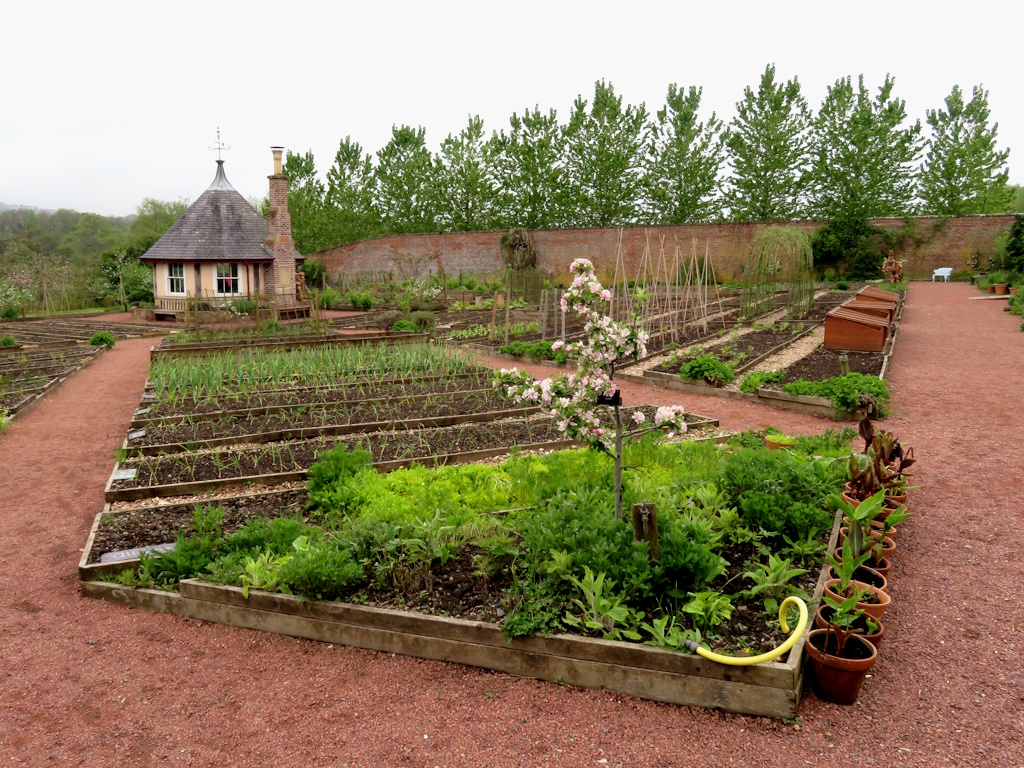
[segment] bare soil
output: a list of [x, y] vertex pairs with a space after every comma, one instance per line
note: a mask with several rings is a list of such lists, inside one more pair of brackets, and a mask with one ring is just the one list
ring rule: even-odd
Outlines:
[[[967, 301], [977, 290], [963, 283], [911, 283], [890, 378], [895, 414], [886, 424], [916, 449], [912, 518], [902, 525], [881, 656], [854, 707], [825, 704], [808, 691], [797, 724], [659, 704], [607, 692], [577, 689], [455, 665], [341, 647], [134, 610], [79, 597], [75, 567], [119, 444], [146, 377], [150, 340], [126, 341], [69, 380], [0, 437], [0, 523], [5, 545], [0, 554], [0, 754], [11, 766], [254, 766], [641, 766], [657, 768], [688, 766], [1020, 766], [1024, 738], [1024, 684], [1019, 631], [1024, 615], [1017, 588], [1024, 534], [1016, 490], [1024, 485], [1024, 393], [1024, 335], [996, 302]], [[774, 425], [791, 434], [818, 432], [836, 423], [739, 401], [688, 395], [627, 383], [622, 387], [627, 403], [683, 404], [692, 411], [717, 415], [730, 430]]]
[[860, 373], [877, 376], [881, 370], [884, 358], [884, 354], [869, 352], [843, 352], [820, 348], [785, 368], [785, 377], [777, 386], [797, 380], [820, 381], [841, 375], [841, 356], [846, 355], [850, 372]]

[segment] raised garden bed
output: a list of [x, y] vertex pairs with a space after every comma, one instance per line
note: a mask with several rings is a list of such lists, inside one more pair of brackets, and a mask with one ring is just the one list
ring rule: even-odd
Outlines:
[[273, 339], [265, 341], [235, 342], [215, 342], [195, 344], [172, 344], [153, 348], [150, 355], [153, 360], [168, 357], [212, 355], [237, 352], [244, 353], [254, 350], [277, 351], [286, 351], [326, 346], [358, 346], [372, 344], [403, 345], [414, 344], [422, 344], [429, 341], [429, 334], [422, 334], [385, 331], [360, 335], [342, 335], [336, 334], [304, 340], [300, 339]]

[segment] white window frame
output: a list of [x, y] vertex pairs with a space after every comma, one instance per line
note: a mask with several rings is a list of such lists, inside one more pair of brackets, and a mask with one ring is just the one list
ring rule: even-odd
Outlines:
[[[184, 267], [184, 263], [167, 263], [167, 289], [169, 295], [182, 296], [186, 294]], [[180, 281], [180, 290], [175, 290], [175, 284]], [[174, 274], [177, 268], [178, 274]]]
[[[216, 263], [214, 273], [214, 283], [215, 295], [220, 296], [236, 296], [241, 294], [241, 280], [239, 267], [238, 263]], [[221, 290], [222, 281], [228, 280], [234, 285], [234, 290], [226, 291]], [[229, 275], [221, 275], [221, 268], [227, 268]]]

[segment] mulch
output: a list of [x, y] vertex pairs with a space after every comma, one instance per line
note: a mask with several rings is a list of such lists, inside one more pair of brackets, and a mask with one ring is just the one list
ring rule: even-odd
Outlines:
[[[1024, 335], [995, 302], [969, 302], [977, 290], [963, 284], [911, 284], [890, 376], [895, 414], [887, 422], [918, 455], [911, 518], [901, 526], [900, 549], [890, 576], [892, 598], [880, 660], [853, 707], [825, 704], [808, 692], [796, 724], [658, 704], [607, 692], [571, 688], [455, 665], [329, 645], [134, 610], [79, 597], [75, 567], [119, 443], [142, 390], [151, 340], [126, 341], [75, 375], [0, 438], [0, 525], [5, 534], [0, 579], [0, 751], [7, 765], [398, 766], [600, 765], [671, 766], [873, 765], [886, 766], [1020, 766], [1024, 688], [1018, 628], [1024, 621], [1014, 570], [1024, 545], [1017, 489], [1024, 487], [1024, 350]], [[684, 403], [690, 411], [717, 415], [729, 429], [775, 425], [789, 432], [818, 431], [835, 423], [756, 405], [623, 384], [627, 402]]]

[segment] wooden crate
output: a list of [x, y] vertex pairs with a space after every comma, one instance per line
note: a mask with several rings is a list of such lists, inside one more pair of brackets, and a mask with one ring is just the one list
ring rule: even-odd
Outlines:
[[823, 348], [852, 351], [883, 352], [890, 327], [888, 319], [877, 315], [858, 311], [844, 305], [832, 310], [826, 315]]
[[897, 305], [893, 302], [883, 301], [871, 301], [863, 299], [854, 299], [845, 302], [842, 306], [852, 310], [879, 316], [891, 322], [895, 314]]
[[900, 297], [899, 293], [882, 289], [872, 285], [868, 285], [858, 291], [854, 298], [856, 300], [879, 301], [884, 301], [898, 303]]

